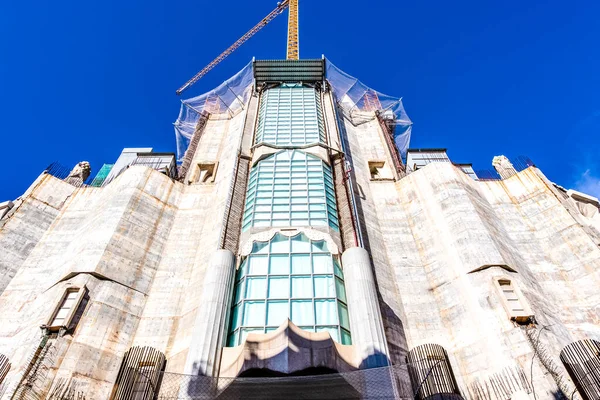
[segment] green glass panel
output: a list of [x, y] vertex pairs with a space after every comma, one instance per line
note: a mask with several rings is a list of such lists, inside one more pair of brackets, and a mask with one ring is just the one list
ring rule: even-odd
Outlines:
[[267, 275], [267, 264], [268, 260], [267, 256], [250, 255], [248, 258], [248, 274], [253, 275]]
[[288, 301], [269, 301], [267, 304], [267, 325], [277, 327], [281, 325], [289, 316], [289, 305]]
[[329, 254], [313, 254], [313, 261], [314, 273], [316, 274], [329, 273], [333, 273], [333, 269], [332, 258]]
[[292, 298], [313, 298], [313, 284], [311, 276], [292, 276]]
[[244, 301], [243, 320], [243, 326], [264, 326], [265, 322], [265, 301]]
[[315, 297], [335, 297], [335, 292], [333, 276], [322, 275], [324, 276], [314, 276]]
[[311, 260], [309, 254], [292, 254], [292, 274], [311, 274]]
[[341, 326], [347, 329], [350, 329], [349, 325], [350, 325], [349, 321], [348, 310], [346, 306], [340, 303], [338, 303], [339, 317], [339, 321]]
[[340, 279], [336, 277], [335, 282], [337, 298], [345, 303], [347, 302], [346, 298], [346, 294], [344, 282]]
[[269, 279], [268, 298], [272, 299], [277, 298], [286, 299], [290, 297], [290, 282], [289, 277], [270, 277]]
[[333, 340], [339, 343], [340, 343], [338, 328], [337, 326], [321, 326], [316, 328], [317, 333], [318, 332], [322, 332], [324, 331], [329, 332]]
[[338, 324], [338, 318], [336, 310], [336, 301], [332, 299], [330, 300], [325, 300], [321, 299], [319, 300], [315, 300], [316, 322], [317, 325], [331, 325]]
[[312, 304], [312, 300], [292, 300], [291, 303], [292, 316], [291, 320], [298, 326], [307, 325], [314, 325], [314, 313]]
[[341, 343], [345, 345], [351, 345], [352, 343], [350, 332], [344, 329], [341, 329]]
[[266, 298], [266, 284], [267, 282], [265, 277], [246, 277], [246, 299], [262, 299]]

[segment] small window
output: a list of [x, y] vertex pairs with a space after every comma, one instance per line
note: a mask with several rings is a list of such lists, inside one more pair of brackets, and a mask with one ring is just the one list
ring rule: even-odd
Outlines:
[[370, 180], [388, 180], [393, 179], [393, 175], [389, 167], [385, 161], [381, 161], [377, 160], [378, 161], [368, 161], [368, 163], [370, 174]]
[[56, 331], [62, 328], [68, 329], [85, 294], [87, 288], [71, 288], [67, 289], [53, 313], [51, 318], [47, 326], [47, 329]]
[[495, 281], [497, 287], [500, 292], [503, 305], [508, 313], [511, 319], [521, 324], [526, 324], [530, 322], [533, 316], [531, 311], [525, 299], [522, 294], [510, 279], [502, 278]]
[[215, 180], [217, 167], [218, 163], [198, 163], [195, 170], [193, 175], [190, 180], [190, 182], [205, 184], [213, 183]]

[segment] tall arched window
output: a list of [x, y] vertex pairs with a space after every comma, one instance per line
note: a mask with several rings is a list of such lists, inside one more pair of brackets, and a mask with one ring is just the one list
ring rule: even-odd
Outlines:
[[351, 344], [348, 312], [342, 271], [338, 262], [329, 251], [325, 241], [310, 240], [303, 233], [290, 237], [277, 233], [269, 242], [255, 242], [252, 251], [244, 260], [237, 273], [235, 296], [228, 345], [233, 346], [241, 344], [249, 333], [267, 333], [275, 330], [288, 318], [302, 329], [313, 332], [328, 331], [334, 340], [344, 344]]
[[320, 94], [316, 89], [296, 84], [284, 84], [279, 87], [266, 90], [261, 97], [256, 135], [256, 144], [263, 143], [289, 147], [318, 143], [325, 143], [325, 133], [323, 122]]
[[331, 168], [319, 158], [297, 150], [283, 150], [261, 161], [251, 170], [247, 192], [243, 220], [243, 231], [251, 227], [314, 226], [329, 226], [338, 231], [339, 226]]

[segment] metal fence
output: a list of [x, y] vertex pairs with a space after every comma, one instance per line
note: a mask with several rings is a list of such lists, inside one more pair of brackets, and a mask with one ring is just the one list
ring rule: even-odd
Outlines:
[[[535, 165], [529, 157], [525, 156], [518, 156], [509, 159], [517, 172], [521, 172], [527, 168]], [[476, 170], [475, 173], [479, 180], [483, 181], [488, 180], [502, 180], [502, 178], [495, 169], [487, 169], [485, 170]]]
[[600, 342], [589, 339], [585, 339], [570, 344], [563, 349], [560, 354], [560, 358], [576, 386], [579, 393], [584, 400], [600, 400]]
[[63, 180], [68, 183], [76, 187], [87, 186], [92, 182], [93, 178], [91, 175], [84, 181], [78, 178], [68, 179], [72, 168], [67, 167], [56, 162], [53, 162], [46, 168], [44, 172], [57, 178]]
[[412, 384], [412, 392], [415, 393], [415, 398], [423, 400], [428, 399], [437, 394], [456, 395], [460, 394], [448, 357], [447, 353], [442, 346], [435, 344], [423, 344], [412, 349], [407, 356], [408, 370]]
[[[126, 397], [130, 399], [141, 400], [165, 400], [169, 399], [206, 400], [221, 399], [226, 400], [243, 399], [247, 400], [262, 399], [309, 400], [324, 399], [341, 400], [364, 399], [369, 400], [400, 399], [414, 399], [406, 366], [394, 366], [342, 373], [333, 373], [305, 376], [257, 377], [217, 378], [162, 372], [159, 382], [159, 387], [154, 395]], [[138, 376], [139, 384], [143, 387], [144, 376]]]

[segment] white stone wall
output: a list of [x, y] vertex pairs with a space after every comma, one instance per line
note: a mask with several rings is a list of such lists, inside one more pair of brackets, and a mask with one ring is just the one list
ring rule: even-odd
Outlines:
[[[399, 180], [370, 180], [369, 160], [392, 161], [379, 125], [375, 119], [357, 126], [344, 122], [354, 192], [365, 248], [369, 251], [378, 291], [379, 306], [391, 361], [400, 365], [409, 349], [424, 343], [438, 343], [447, 350], [459, 385], [466, 394], [476, 379], [483, 379], [507, 366], [520, 366], [528, 376], [534, 352], [523, 328], [510, 321], [493, 281], [501, 277], [513, 280], [532, 310], [540, 330], [539, 341], [564, 373], [557, 356], [564, 345], [583, 338], [600, 339], [600, 238], [576, 208], [533, 166], [503, 181], [474, 181], [450, 163], [433, 163]], [[188, 185], [176, 182], [146, 167], [133, 166], [104, 188], [76, 188], [48, 175], [42, 175], [1, 222], [0, 233], [0, 303], [0, 353], [7, 355], [13, 366], [7, 379], [14, 389], [41, 337], [40, 325], [46, 324], [66, 288], [87, 286], [88, 303], [74, 332], [53, 340], [52, 364], [42, 382], [46, 389], [60, 378], [75, 381], [88, 400], [108, 398], [124, 353], [132, 346], [151, 346], [167, 355], [167, 371], [182, 373], [194, 334], [194, 325], [201, 310], [206, 270], [213, 254], [219, 247], [238, 149], [246, 118], [246, 110], [231, 119], [209, 118], [192, 163], [219, 162], [214, 183]], [[533, 382], [540, 398], [550, 398], [557, 386], [537, 358], [533, 365]], [[331, 104], [325, 102], [326, 124], [333, 148], [339, 148]], [[248, 157], [250, 143], [247, 139], [241, 151]]]
[[[9, 251], [0, 251], [0, 265], [8, 265], [15, 274], [0, 297], [0, 352], [9, 358], [12, 366], [7, 379], [9, 386], [6, 396], [15, 388], [41, 338], [40, 325], [47, 323], [67, 287], [87, 285], [89, 300], [74, 332], [50, 341], [53, 350], [51, 365], [41, 379], [41, 389], [48, 390], [54, 377], [73, 381], [88, 399], [106, 399], [110, 395], [124, 352], [134, 345], [151, 346], [166, 354], [168, 370], [181, 373], [192, 338], [192, 330], [202, 295], [204, 274], [211, 255], [218, 249], [225, 205], [230, 188], [236, 154], [232, 149], [238, 146], [245, 115], [243, 111], [230, 120], [211, 119], [206, 126], [195, 159], [219, 161], [215, 183], [184, 185], [146, 167], [136, 166], [129, 168], [104, 188], [76, 188], [45, 174], [25, 196], [23, 202], [0, 231], [0, 244]], [[33, 243], [25, 249], [20, 244], [21, 236]]]
[[[600, 253], [596, 238], [569, 213], [543, 174], [533, 167], [503, 181], [474, 181], [450, 163], [433, 163], [396, 182], [370, 181], [367, 161], [385, 157], [380, 134], [372, 122], [354, 127], [346, 121], [356, 185], [355, 195], [361, 204], [361, 215], [379, 286], [380, 300], [392, 361], [401, 362], [403, 352], [423, 343], [438, 343], [448, 350], [459, 386], [467, 393], [473, 381], [501, 371], [506, 366], [519, 366], [529, 374], [534, 352], [523, 329], [509, 319], [492, 281], [506, 276], [518, 286], [534, 313], [538, 328], [547, 327], [539, 335], [539, 344], [545, 347], [561, 373], [568, 377], [557, 357], [563, 347], [574, 340], [600, 337]], [[533, 381], [538, 395], [548, 399], [558, 389], [551, 376], [536, 359], [534, 363]], [[503, 265], [507, 267], [487, 267], [491, 265]]]

